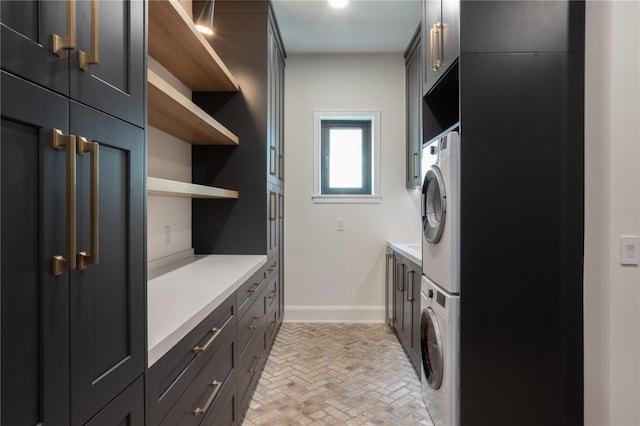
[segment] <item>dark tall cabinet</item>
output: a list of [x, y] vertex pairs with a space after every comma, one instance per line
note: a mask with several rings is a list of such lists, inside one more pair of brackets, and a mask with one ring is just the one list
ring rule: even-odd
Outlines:
[[[81, 76], [75, 70], [80, 50], [91, 49], [81, 40], [87, 33], [80, 23], [95, 5], [90, 2], [76, 2], [77, 46], [58, 56], [51, 51], [51, 33], [65, 34], [68, 2], [2, 2], [2, 43], [0, 175], [2, 212], [0, 230], [2, 236], [0, 281], [1, 319], [1, 423], [9, 425], [59, 424], [115, 424], [127, 419], [130, 424], [143, 424], [143, 388], [141, 379], [146, 361], [144, 206], [145, 202], [144, 165], [144, 4], [140, 2], [100, 2], [98, 20], [106, 19], [99, 32], [100, 64], [89, 64]], [[110, 34], [118, 27], [124, 34]], [[92, 32], [94, 27], [91, 19], [86, 20]]]
[[440, 76], [427, 77], [423, 101], [424, 139], [428, 140], [459, 123], [461, 149], [460, 298], [460, 413], [461, 425], [583, 425], [583, 319], [582, 292], [584, 201], [584, 1], [462, 1], [450, 10], [458, 10], [459, 32], [450, 38], [459, 40], [459, 48], [447, 48], [447, 0], [441, 1], [439, 18], [436, 2], [425, 1], [423, 24], [444, 23], [443, 40], [425, 38], [422, 45], [438, 48], [437, 56], [427, 53], [423, 62], [429, 69], [440, 53], [459, 51], [459, 56], [439, 68]]

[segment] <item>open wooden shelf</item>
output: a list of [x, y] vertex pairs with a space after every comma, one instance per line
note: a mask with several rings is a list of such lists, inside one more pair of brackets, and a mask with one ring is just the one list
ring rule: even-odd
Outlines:
[[152, 71], [148, 69], [148, 92], [149, 124], [194, 145], [238, 145], [239, 138], [197, 106], [189, 99]]
[[148, 41], [149, 54], [193, 91], [239, 91], [238, 84], [228, 69], [206, 39], [196, 28], [191, 18], [176, 0], [153, 0], [148, 2], [149, 8]]
[[207, 186], [170, 180], [152, 177], [147, 177], [147, 191], [149, 195], [157, 195], [192, 198], [213, 198], [236, 199], [240, 197], [237, 191]]

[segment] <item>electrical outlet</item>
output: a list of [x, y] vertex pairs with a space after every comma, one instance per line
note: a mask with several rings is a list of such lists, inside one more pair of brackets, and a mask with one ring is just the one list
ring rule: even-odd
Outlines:
[[345, 220], [344, 218], [337, 218], [337, 222], [336, 229], [338, 231], [345, 231], [346, 227]]
[[164, 229], [164, 236], [165, 236], [164, 240], [164, 244], [166, 245], [170, 245], [171, 243], [171, 226], [165, 226]]
[[637, 236], [620, 236], [620, 265], [638, 265], [640, 262], [640, 238]]

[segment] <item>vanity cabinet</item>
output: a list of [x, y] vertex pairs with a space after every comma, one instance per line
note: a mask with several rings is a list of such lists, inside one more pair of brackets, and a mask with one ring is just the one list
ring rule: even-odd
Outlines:
[[422, 67], [423, 67], [422, 60], [421, 26], [419, 25], [404, 55], [405, 59], [406, 108], [407, 112], [406, 131], [407, 138], [406, 145], [406, 181], [405, 183], [407, 188], [419, 188], [422, 184], [421, 162], [422, 140]]
[[423, 7], [422, 24], [422, 35], [423, 47], [422, 51], [423, 79], [422, 95], [427, 95], [438, 81], [458, 59], [460, 52], [459, 34], [460, 28], [459, 6], [461, 0], [424, 0], [422, 3]]

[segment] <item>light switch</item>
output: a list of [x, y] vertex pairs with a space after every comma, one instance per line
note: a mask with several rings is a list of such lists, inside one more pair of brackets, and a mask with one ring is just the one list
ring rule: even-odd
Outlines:
[[636, 236], [620, 236], [620, 265], [640, 265], [640, 237]]
[[337, 222], [336, 229], [338, 231], [345, 231], [345, 219], [343, 218], [337, 218]]

